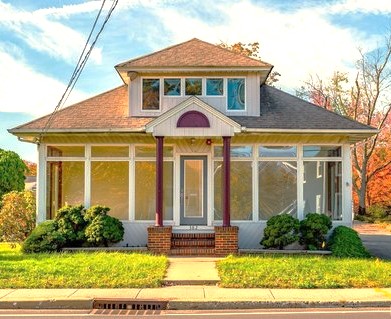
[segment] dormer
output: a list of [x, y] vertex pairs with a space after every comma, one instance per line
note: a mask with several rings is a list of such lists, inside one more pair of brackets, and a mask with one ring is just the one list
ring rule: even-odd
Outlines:
[[260, 87], [265, 81], [273, 66], [265, 62], [241, 55], [215, 45], [197, 39], [193, 39], [186, 42], [119, 64], [115, 67], [124, 82], [128, 85], [129, 95], [129, 112], [132, 116], [153, 117], [159, 116], [192, 96], [195, 96], [224, 114], [230, 116], [260, 116]]

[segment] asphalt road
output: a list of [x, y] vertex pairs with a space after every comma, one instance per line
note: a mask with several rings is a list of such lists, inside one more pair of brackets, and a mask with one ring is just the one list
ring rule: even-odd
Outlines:
[[387, 259], [391, 260], [391, 235], [387, 235], [365, 234], [360, 234], [360, 238], [362, 239], [364, 245], [370, 253], [372, 255], [383, 259]]
[[250, 310], [231, 310], [209, 311], [162, 311], [158, 313], [148, 313], [144, 312], [134, 313], [128, 315], [115, 313], [99, 314], [90, 310], [31, 310], [0, 310], [0, 318], [22, 318], [37, 319], [60, 318], [80, 319], [91, 318], [97, 319], [118, 318], [163, 318], [170, 319], [185, 318], [194, 319], [209, 318], [218, 319], [223, 318], [238, 319], [242, 318], [249, 319], [264, 319], [268, 318], [275, 319], [308, 319], [312, 318], [323, 319], [387, 319], [391, 317], [391, 308], [381, 308], [327, 309], [272, 309]]

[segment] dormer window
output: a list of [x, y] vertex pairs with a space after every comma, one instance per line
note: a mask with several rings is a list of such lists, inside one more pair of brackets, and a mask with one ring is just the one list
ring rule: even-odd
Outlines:
[[202, 95], [202, 78], [186, 78], [185, 81], [185, 95]]
[[224, 79], [222, 78], [207, 78], [206, 81], [206, 95], [209, 96], [223, 96], [224, 92]]
[[245, 79], [243, 78], [228, 78], [227, 81], [227, 110], [231, 111], [241, 110], [239, 111], [245, 110]]
[[142, 109], [145, 110], [150, 110], [154, 111], [160, 109], [160, 79], [151, 79], [147, 78], [149, 79], [143, 79], [142, 84], [143, 88], [142, 101]]
[[181, 79], [179, 78], [165, 78], [164, 81], [164, 95], [167, 96], [180, 96], [181, 94]]

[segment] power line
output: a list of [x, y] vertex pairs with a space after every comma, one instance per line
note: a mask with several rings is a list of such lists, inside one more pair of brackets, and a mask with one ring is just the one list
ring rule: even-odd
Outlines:
[[93, 25], [84, 47], [72, 74], [65, 90], [54, 110], [50, 115], [44, 127], [41, 131], [37, 139], [38, 144], [40, 143], [43, 137], [47, 132], [50, 127], [52, 121], [56, 112], [64, 105], [76, 84], [89, 58], [94, 47], [97, 42], [99, 37], [103, 31], [113, 12], [118, 3], [118, 0], [114, 0], [105, 18], [105, 19], [96, 35], [87, 52], [86, 51], [87, 48], [100, 16], [105, 4], [106, 0], [103, 0], [99, 11], [96, 17]]

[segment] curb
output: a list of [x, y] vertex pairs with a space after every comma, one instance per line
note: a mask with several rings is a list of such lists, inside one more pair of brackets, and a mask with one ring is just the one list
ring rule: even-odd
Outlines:
[[[167, 310], [215, 310], [238, 309], [266, 309], [277, 308], [281, 309], [286, 308], [343, 308], [390, 307], [390, 301], [342, 301], [338, 302], [316, 301], [213, 301], [169, 300]], [[93, 305], [94, 299], [72, 300], [46, 300], [5, 301], [0, 301], [0, 309], [69, 309], [86, 310], [93, 309]]]

